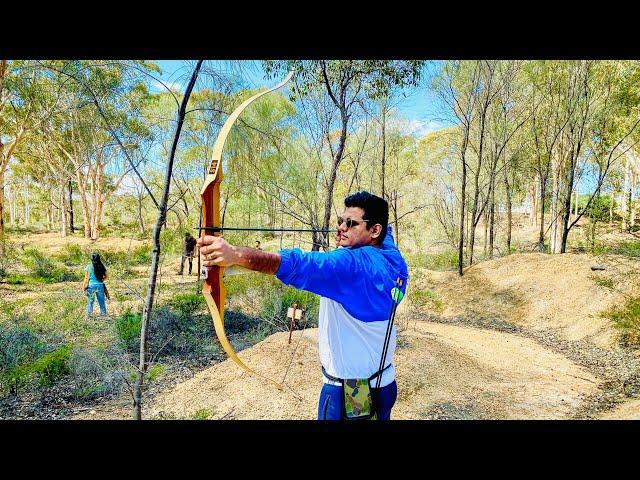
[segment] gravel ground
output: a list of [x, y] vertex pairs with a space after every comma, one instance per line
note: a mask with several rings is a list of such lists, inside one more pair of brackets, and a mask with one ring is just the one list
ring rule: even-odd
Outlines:
[[616, 407], [622, 402], [638, 396], [640, 392], [640, 358], [636, 352], [620, 348], [604, 349], [584, 340], [571, 341], [567, 340], [552, 330], [535, 330], [513, 325], [503, 321], [471, 318], [453, 317], [447, 318], [429, 314], [423, 320], [438, 323], [469, 326], [514, 334], [523, 337], [532, 339], [541, 345], [564, 356], [579, 365], [584, 367], [602, 380], [602, 384], [596, 393], [590, 395], [574, 415], [574, 419], [588, 419], [597, 418], [606, 412]]

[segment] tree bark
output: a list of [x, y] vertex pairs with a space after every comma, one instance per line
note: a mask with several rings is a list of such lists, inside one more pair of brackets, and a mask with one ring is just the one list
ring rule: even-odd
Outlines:
[[[332, 211], [334, 185], [336, 180], [338, 167], [342, 160], [344, 149], [346, 144], [348, 117], [346, 110], [341, 109], [341, 131], [338, 148], [332, 163], [331, 173], [327, 185], [327, 190], [324, 207], [323, 230], [329, 229], [330, 220]], [[328, 246], [328, 238], [327, 234], [318, 234], [318, 235], [322, 242], [316, 242], [315, 237], [316, 233], [314, 232], [314, 243], [311, 251], [318, 251], [321, 245], [325, 248]]]
[[69, 224], [69, 229], [72, 235], [75, 233], [74, 217], [73, 202], [73, 191], [72, 182], [70, 178], [68, 181], [68, 202], [69, 210], [68, 208]]
[[506, 255], [510, 255], [511, 251], [512, 221], [512, 208], [511, 189], [508, 178], [508, 171], [505, 167], [504, 176], [505, 191], [506, 209], [507, 216], [506, 229]]

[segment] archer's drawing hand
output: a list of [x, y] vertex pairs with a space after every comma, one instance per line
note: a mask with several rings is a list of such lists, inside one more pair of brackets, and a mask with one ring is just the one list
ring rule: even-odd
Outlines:
[[221, 267], [227, 267], [238, 263], [239, 256], [236, 248], [221, 237], [206, 235], [197, 239], [197, 247], [201, 256], [202, 264], [208, 267], [216, 266]]

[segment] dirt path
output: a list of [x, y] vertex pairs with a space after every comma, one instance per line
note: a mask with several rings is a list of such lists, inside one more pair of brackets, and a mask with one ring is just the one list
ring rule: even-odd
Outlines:
[[[561, 355], [544, 348], [534, 341], [514, 334], [468, 327], [427, 322], [412, 322], [401, 335], [396, 357], [399, 397], [394, 412], [395, 419], [555, 419], [570, 418], [589, 396], [597, 391], [600, 382], [594, 375]], [[265, 381], [249, 376], [228, 360], [207, 369], [168, 391], [158, 394], [147, 411], [146, 418], [273, 419], [315, 419], [320, 382], [316, 330], [306, 330], [295, 352], [292, 366], [287, 374], [286, 389], [281, 392]], [[279, 333], [240, 354], [251, 365], [259, 365], [261, 373], [280, 379], [285, 372], [294, 347], [286, 345], [287, 333]], [[75, 418], [128, 418], [112, 407], [109, 411], [94, 413], [86, 412]]]
[[[414, 301], [410, 291], [397, 316], [401, 331], [395, 357], [399, 395], [393, 414], [394, 419], [557, 419], [580, 418], [640, 418], [640, 354], [618, 347], [615, 328], [601, 313], [639, 289], [638, 261], [624, 261], [617, 257], [595, 258], [584, 255], [565, 255], [521, 254], [482, 263], [469, 270], [461, 280], [454, 272], [437, 272], [413, 269], [411, 288], [415, 291], [431, 291], [426, 304]], [[274, 419], [315, 419], [321, 379], [315, 330], [306, 330], [292, 356], [294, 346], [287, 346], [287, 333], [275, 334], [251, 348], [242, 351], [240, 356], [266, 376], [280, 380], [291, 363], [286, 379], [287, 388], [280, 392], [267, 382], [242, 372], [233, 362], [225, 361], [197, 373], [191, 378], [157, 394], [145, 409], [145, 418]], [[123, 405], [108, 411], [85, 412], [77, 418], [129, 418], [129, 406]], [[595, 263], [607, 266], [605, 271], [593, 272], [590, 267]]]

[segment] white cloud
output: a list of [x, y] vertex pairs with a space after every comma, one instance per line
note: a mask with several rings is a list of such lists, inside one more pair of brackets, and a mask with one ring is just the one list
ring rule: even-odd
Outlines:
[[178, 82], [165, 81], [163, 86], [159, 81], [155, 80], [151, 82], [151, 89], [158, 91], [166, 91], [166, 87], [174, 91], [182, 91], [183, 87], [182, 83]]
[[420, 137], [424, 136], [432, 132], [445, 128], [444, 123], [436, 120], [409, 120], [406, 124], [407, 133]]

